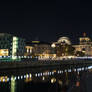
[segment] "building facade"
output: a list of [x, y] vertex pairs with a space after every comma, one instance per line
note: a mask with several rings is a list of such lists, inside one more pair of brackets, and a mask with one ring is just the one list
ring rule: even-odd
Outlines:
[[0, 56], [9, 56], [13, 58], [13, 59], [17, 57], [18, 56], [24, 56], [25, 48], [25, 39], [19, 38], [21, 37], [14, 36], [10, 34], [4, 33], [0, 33]]
[[75, 47], [75, 52], [79, 51], [80, 52], [84, 53], [85, 56], [92, 56], [92, 42], [90, 38], [85, 36], [84, 37], [80, 37], [79, 40], [79, 45], [73, 45], [74, 49]]

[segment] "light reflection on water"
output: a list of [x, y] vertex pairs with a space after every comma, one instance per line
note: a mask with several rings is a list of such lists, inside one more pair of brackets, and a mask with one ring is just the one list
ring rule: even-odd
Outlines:
[[[41, 81], [42, 82], [49, 81], [51, 83], [56, 83], [54, 82], [58, 81], [58, 83], [62, 85], [65, 78], [68, 82], [69, 73], [70, 75], [72, 72], [76, 72], [76, 76], [79, 75], [79, 72], [89, 69], [91, 69], [92, 67], [92, 66], [90, 66], [84, 69], [82, 66], [82, 68], [74, 69], [70, 69], [66, 70], [68, 69], [63, 70], [57, 69], [59, 70], [54, 70], [56, 69], [49, 71], [51, 70], [47, 70], [40, 72], [35, 71], [37, 72], [31, 72], [31, 71], [27, 73], [26, 68], [24, 72], [25, 73], [21, 73], [21, 71], [18, 76], [17, 71], [15, 75], [9, 74], [7, 72], [6, 76], [5, 74], [0, 74], [0, 85], [3, 85], [4, 82], [5, 84], [3, 87], [2, 90], [2, 92], [7, 92], [5, 91], [3, 91], [5, 85], [6, 86], [7, 83], [8, 84], [8, 88], [9, 90], [6, 91], [8, 92], [20, 92], [16, 89], [20, 89], [18, 88], [19, 86], [18, 85], [22, 86], [21, 85], [21, 84], [24, 85], [27, 83], [31, 83], [33, 81], [37, 81], [35, 82]], [[60, 77], [64, 75], [64, 78]], [[21, 89], [24, 87], [20, 88], [22, 87], [19, 88]]]
[[[56, 70], [53, 70], [53, 71], [47, 71], [47, 72], [36, 72], [32, 74], [32, 73], [28, 73], [23, 75], [18, 75], [18, 76], [11, 75], [11, 76], [9, 75], [9, 76], [6, 75], [5, 76], [0, 76], [0, 82], [9, 82], [9, 81], [13, 80], [13, 81], [16, 81], [16, 80], [26, 79], [26, 80], [33, 77], [43, 77], [43, 76], [51, 76], [55, 74], [63, 74], [63, 73], [68, 72], [69, 73], [70, 72], [71, 73], [72, 72], [72, 69], [68, 69], [68, 70], [57, 70], [57, 71]], [[83, 71], [84, 70], [84, 67], [83, 68], [73, 69], [73, 71], [77, 72], [76, 71], [79, 72], [79, 71]], [[89, 66], [88, 68], [85, 68], [86, 71], [87, 69], [92, 69], [92, 66]], [[10, 76], [10, 77], [9, 76]]]

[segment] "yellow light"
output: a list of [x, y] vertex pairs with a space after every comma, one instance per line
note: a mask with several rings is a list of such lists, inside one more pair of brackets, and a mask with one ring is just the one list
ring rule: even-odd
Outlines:
[[32, 78], [27, 78], [26, 77], [25, 82], [31, 82], [32, 80]]
[[41, 41], [32, 41], [32, 43], [39, 43]]
[[45, 80], [45, 77], [43, 75], [42, 80]]
[[61, 86], [63, 83], [60, 79], [58, 82]]
[[50, 46], [53, 48], [57, 47], [56, 46], [54, 43]]
[[13, 37], [13, 41], [12, 52], [12, 59], [16, 59], [17, 57], [16, 58], [17, 49], [18, 45], [17, 47], [18, 43], [18, 38], [17, 37]]
[[16, 83], [15, 78], [13, 75], [11, 78], [11, 92], [15, 92], [15, 87]]
[[8, 49], [0, 49], [0, 56], [8, 56]]
[[51, 71], [55, 73], [56, 73], [56, 70]]
[[55, 83], [56, 82], [56, 78], [52, 78], [51, 81], [51, 83]]

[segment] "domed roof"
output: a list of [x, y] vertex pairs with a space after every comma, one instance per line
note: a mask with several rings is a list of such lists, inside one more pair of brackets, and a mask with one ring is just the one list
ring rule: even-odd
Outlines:
[[67, 37], [60, 37], [57, 42], [60, 43], [65, 43], [69, 45], [71, 44], [71, 42], [69, 38]]

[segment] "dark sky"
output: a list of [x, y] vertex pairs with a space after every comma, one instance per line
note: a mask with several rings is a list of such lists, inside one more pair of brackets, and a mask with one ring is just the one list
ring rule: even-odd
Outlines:
[[0, 32], [6, 32], [20, 36], [25, 38], [29, 40], [33, 40], [38, 39], [44, 41], [55, 41], [61, 36], [68, 36], [73, 42], [78, 40], [78, 38], [80, 35], [81, 37], [83, 32], [86, 32], [88, 36], [92, 38], [92, 2], [87, 1], [83, 0], [79, 1], [81, 0], [56, 0], [50, 1], [52, 0], [27, 0], [17, 1], [12, 0], [12, 1], [7, 0], [7, 1], [2, 0], [2, 2], [0, 2]]

